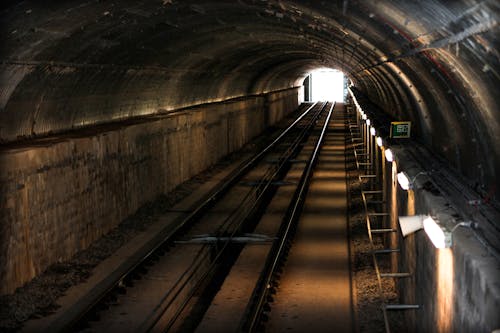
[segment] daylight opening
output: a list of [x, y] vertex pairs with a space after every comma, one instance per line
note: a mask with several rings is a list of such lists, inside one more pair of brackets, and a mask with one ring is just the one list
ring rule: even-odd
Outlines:
[[307, 101], [337, 101], [341, 102], [344, 101], [345, 93], [345, 78], [343, 72], [328, 68], [321, 68], [310, 73], [304, 81], [305, 95]]

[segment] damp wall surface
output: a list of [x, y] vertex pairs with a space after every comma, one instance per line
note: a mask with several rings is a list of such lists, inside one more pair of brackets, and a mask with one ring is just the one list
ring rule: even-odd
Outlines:
[[240, 148], [251, 139], [295, 109], [299, 103], [299, 88], [293, 88], [276, 92], [185, 109], [142, 122], [114, 127], [108, 130], [102, 128], [92, 134], [75, 134], [58, 137], [51, 137], [13, 148], [0, 147], [0, 294], [11, 293], [18, 287], [29, 281], [53, 263], [66, 260], [78, 251], [85, 249], [94, 241], [114, 227], [144, 204], [162, 194], [169, 192], [178, 185], [204, 170], [226, 155]]

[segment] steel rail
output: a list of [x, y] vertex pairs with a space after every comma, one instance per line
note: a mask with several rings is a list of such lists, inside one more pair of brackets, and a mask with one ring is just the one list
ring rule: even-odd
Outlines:
[[92, 289], [89, 294], [84, 296], [78, 303], [67, 310], [63, 315], [56, 319], [48, 325], [47, 330], [53, 332], [72, 332], [75, 325], [82, 320], [112, 292], [118, 287], [138, 268], [191, 223], [196, 220], [219, 199], [250, 170], [274, 147], [308, 114], [317, 106], [318, 102], [308, 107], [308, 108], [274, 140], [257, 154], [241, 163], [236, 172], [231, 173], [221, 181], [221, 185], [205, 199], [200, 202], [197, 207], [184, 218], [176, 225], [167, 231], [165, 236], [147, 249], [141, 249], [140, 252], [132, 256], [132, 259], [124, 263], [120, 268], [119, 272], [112, 274], [97, 286]]
[[[170, 319], [166, 325], [162, 324], [161, 330], [169, 330], [174, 324], [194, 294], [201, 286], [204, 281], [216, 268], [218, 263], [222, 258], [232, 240], [241, 229], [248, 216], [252, 214], [254, 210], [262, 201], [273, 180], [284, 167], [287, 161], [293, 158], [300, 144], [314, 126], [316, 120], [323, 112], [327, 105], [325, 102], [318, 110], [301, 133], [281, 156], [278, 165], [269, 169], [259, 186], [249, 192], [238, 206], [215, 232], [215, 237], [224, 236], [225, 240], [215, 244], [215, 254], [213, 254], [213, 245], [205, 245], [199, 251], [188, 268], [178, 280], [175, 286], [164, 297], [165, 303], [161, 304], [159, 309], [149, 317], [141, 327], [140, 331], [149, 331], [156, 330], [155, 326], [162, 318], [164, 313], [166, 313], [177, 297], [192, 280], [199, 268], [203, 266], [203, 263], [210, 262], [209, 266], [198, 280], [180, 305], [175, 311], [174, 316]], [[175, 296], [169, 297], [171, 292], [175, 290]]]
[[294, 226], [300, 215], [304, 203], [313, 169], [315, 167], [323, 141], [335, 104], [333, 102], [322, 128], [322, 130], [310, 159], [308, 162], [306, 169], [301, 178], [297, 191], [295, 191], [293, 200], [288, 210], [287, 217], [280, 229], [280, 234], [279, 241], [275, 242], [268, 257], [264, 270], [254, 291], [251, 299], [255, 301], [249, 303], [245, 312], [246, 314], [245, 318], [240, 325], [239, 331], [244, 332], [253, 332], [257, 330], [261, 315], [263, 311], [270, 288], [272, 279], [276, 272], [280, 262], [284, 255], [286, 244], [292, 235]]
[[323, 104], [314, 115], [299, 135], [295, 136], [294, 140], [280, 156], [277, 160], [273, 167], [269, 169], [259, 182], [257, 186], [250, 192], [238, 207], [234, 209], [233, 214], [220, 226], [216, 232], [216, 236], [225, 236], [230, 232], [230, 238], [234, 237], [236, 233], [243, 223], [244, 219], [238, 216], [245, 216], [245, 212], [250, 211], [254, 209], [259, 200], [271, 185], [272, 182], [283, 169], [287, 162], [295, 156], [298, 151], [299, 146], [314, 127], [314, 124], [327, 106], [327, 102]]

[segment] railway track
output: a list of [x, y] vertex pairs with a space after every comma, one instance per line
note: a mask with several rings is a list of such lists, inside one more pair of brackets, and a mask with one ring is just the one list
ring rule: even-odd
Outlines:
[[258, 330], [262, 330], [262, 322], [268, 318], [265, 314], [269, 308], [269, 303], [272, 299], [272, 294], [276, 291], [274, 288], [282, 270], [283, 262], [292, 244], [292, 240], [297, 228], [297, 222], [301, 214], [312, 174], [318, 159], [320, 150], [330, 121], [333, 109], [332, 105], [321, 129], [321, 131], [307, 164], [286, 214], [283, 223], [280, 227], [278, 241], [274, 243], [264, 269], [259, 279], [259, 282], [254, 292], [252, 301], [249, 305], [246, 317], [239, 330], [252, 332]]
[[267, 244], [248, 244], [242, 250], [204, 314], [202, 319], [196, 326], [196, 332], [281, 332], [286, 331], [307, 332], [320, 332], [325, 331], [352, 332], [351, 305], [351, 293], [347, 236], [345, 164], [345, 123], [340, 105], [332, 122], [332, 107], [317, 129], [317, 135], [312, 136], [297, 158], [305, 163], [301, 166], [294, 165], [285, 176], [285, 180], [297, 182], [295, 187], [279, 188], [256, 227], [257, 232], [275, 236], [275, 241]]
[[[158, 236], [155, 242], [151, 242], [136, 255], [126, 260], [120, 265], [121, 269], [110, 273], [97, 288], [87, 295], [82, 296], [83, 301], [56, 319], [49, 322], [45, 329], [53, 332], [97, 332], [193, 331], [203, 319], [207, 310], [212, 306], [213, 300], [242, 251], [252, 248], [266, 248], [271, 251], [261, 258], [268, 258], [265, 267], [255, 270], [261, 272], [253, 283], [251, 295], [252, 299], [239, 305], [244, 308], [244, 317], [240, 318], [238, 330], [253, 331], [259, 327], [269, 300], [269, 281], [274, 278], [289, 245], [295, 223], [300, 212], [311, 174], [334, 107], [333, 103], [316, 103], [308, 108], [266, 148], [243, 163], [220, 183], [217, 190], [199, 202], [193, 210], [176, 212], [180, 220], [174, 227]], [[281, 198], [285, 218], [273, 223], [271, 229], [262, 226], [261, 220], [274, 199], [276, 192], [286, 191], [286, 200]]]

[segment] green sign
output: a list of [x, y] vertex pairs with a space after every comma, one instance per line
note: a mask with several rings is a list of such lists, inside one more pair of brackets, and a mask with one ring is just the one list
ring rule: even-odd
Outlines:
[[391, 126], [390, 135], [391, 138], [409, 138], [410, 136], [411, 122], [409, 121], [402, 121], [400, 122], [391, 122]]

